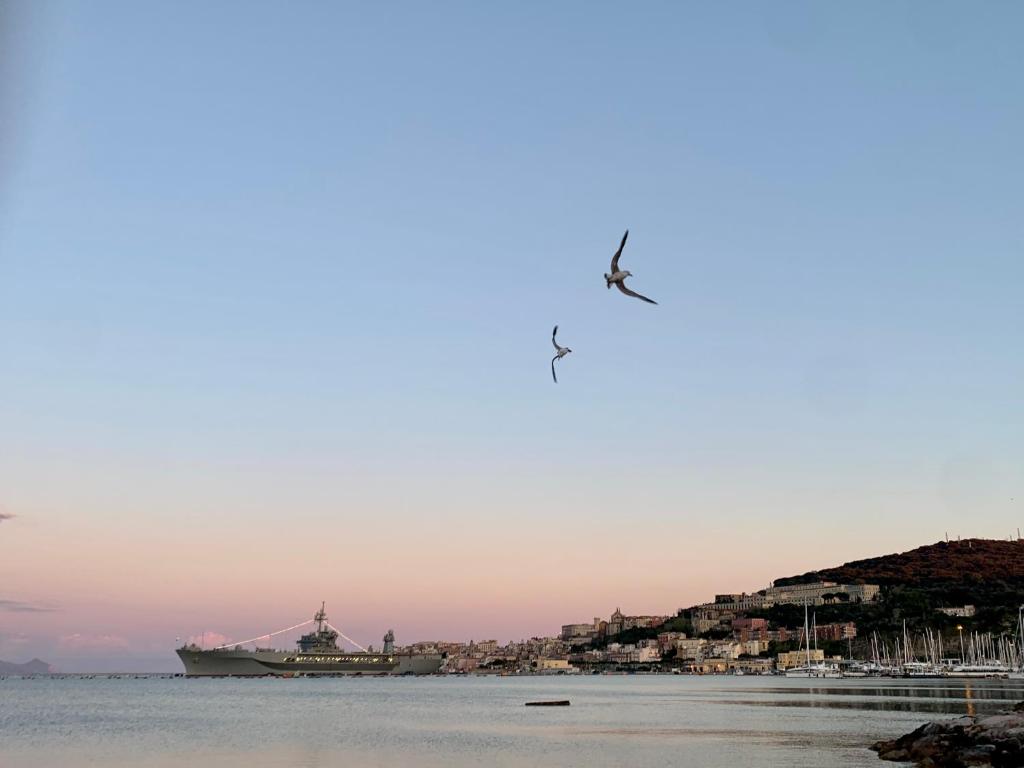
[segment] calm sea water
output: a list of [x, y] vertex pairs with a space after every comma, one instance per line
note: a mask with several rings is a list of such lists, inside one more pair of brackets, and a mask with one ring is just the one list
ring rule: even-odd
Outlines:
[[[993, 712], [1024, 698], [1024, 681], [978, 681], [974, 682], [846, 680], [820, 682], [754, 677], [597, 676], [512, 678], [184, 679], [0, 679], [0, 764], [5, 768], [36, 768], [213, 766], [266, 768], [340, 766], [688, 766], [710, 768], [755, 765], [763, 767], [883, 766], [866, 747], [876, 740], [900, 734], [935, 716]], [[568, 708], [526, 708], [526, 700], [571, 699]]]

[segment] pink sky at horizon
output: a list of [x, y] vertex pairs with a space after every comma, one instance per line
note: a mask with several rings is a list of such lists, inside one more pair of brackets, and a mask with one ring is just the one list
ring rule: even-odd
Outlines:
[[[657, 536], [643, 530], [534, 537], [527, 532], [507, 536], [505, 548], [467, 534], [419, 535], [403, 549], [389, 549], [381, 542], [348, 551], [347, 565], [330, 558], [332, 536], [304, 540], [287, 533], [273, 540], [242, 536], [226, 548], [222, 536], [189, 543], [187, 534], [147, 535], [145, 525], [122, 525], [118, 539], [91, 532], [86, 523], [65, 524], [63, 535], [55, 535], [42, 517], [26, 514], [5, 523], [0, 533], [0, 600], [21, 602], [21, 610], [0, 610], [0, 659], [23, 661], [35, 655], [71, 671], [109, 666], [111, 658], [171, 659], [176, 639], [209, 635], [236, 642], [307, 619], [324, 599], [332, 622], [362, 644], [378, 644], [386, 629], [394, 628], [401, 644], [421, 640], [517, 639], [557, 634], [561, 625], [606, 617], [618, 606], [629, 614], [666, 614], [713, 597], [716, 592], [751, 591], [767, 586], [771, 579], [891, 551], [900, 551], [937, 540], [905, 533], [887, 548], [851, 535], [828, 547], [814, 546], [814, 535], [795, 532], [770, 545], [763, 532], [708, 528]], [[276, 639], [287, 648], [298, 631]]]
[[[296, 466], [271, 455], [250, 465], [204, 459], [169, 461], [149, 455], [91, 453], [83, 463], [65, 451], [46, 454], [36, 445], [6, 461], [2, 506], [12, 517], [0, 523], [0, 599], [48, 610], [0, 610], [0, 660], [38, 656], [72, 670], [106, 667], [124, 657], [146, 657], [175, 670], [174, 640], [211, 632], [237, 641], [303, 621], [325, 600], [333, 623], [362, 644], [375, 643], [392, 627], [401, 644], [421, 640], [517, 639], [558, 634], [561, 625], [607, 617], [616, 607], [633, 614], [669, 614], [723, 592], [754, 591], [773, 579], [939, 541], [945, 533], [999, 538], [1013, 532], [1014, 506], [1007, 501], [1020, 470], [1009, 461], [967, 464], [951, 482], [924, 463], [877, 470], [870, 485], [851, 472], [804, 474], [763, 452], [741, 472], [696, 457], [679, 470], [632, 465], [626, 488], [600, 465], [548, 468], [521, 456], [514, 465], [496, 459], [433, 455], [397, 476], [384, 465], [335, 470], [329, 464]], [[462, 472], [453, 490], [448, 464]]]

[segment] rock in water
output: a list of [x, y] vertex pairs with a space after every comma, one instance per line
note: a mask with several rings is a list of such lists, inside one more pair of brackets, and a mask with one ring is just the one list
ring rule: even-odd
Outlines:
[[884, 760], [900, 762], [912, 762], [923, 768], [965, 768], [969, 766], [992, 766], [996, 768], [1022, 768], [1024, 764], [1024, 701], [1014, 707], [1012, 711], [984, 717], [962, 717], [951, 720], [928, 723], [895, 740], [878, 742], [871, 747]]

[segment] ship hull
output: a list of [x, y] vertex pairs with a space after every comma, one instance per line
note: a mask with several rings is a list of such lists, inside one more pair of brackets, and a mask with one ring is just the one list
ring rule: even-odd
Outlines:
[[443, 662], [441, 654], [376, 653], [351, 652], [300, 653], [272, 650], [249, 651], [236, 649], [204, 650], [181, 648], [176, 652], [184, 665], [186, 676], [192, 677], [335, 676], [370, 675], [421, 675], [437, 673]]

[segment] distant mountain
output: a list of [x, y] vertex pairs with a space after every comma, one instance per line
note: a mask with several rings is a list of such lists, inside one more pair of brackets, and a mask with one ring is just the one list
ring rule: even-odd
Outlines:
[[979, 539], [969, 539], [961, 541], [940, 542], [905, 552], [850, 562], [838, 567], [809, 572], [801, 575], [779, 579], [774, 583], [778, 586], [823, 581], [843, 583], [870, 583], [893, 586], [928, 587], [944, 584], [971, 584], [996, 583], [1024, 587], [1024, 540], [1011, 541]]
[[51, 672], [51, 666], [47, 663], [37, 658], [35, 658], [30, 661], [22, 664], [7, 662], [0, 660], [0, 674], [22, 675], [29, 674], [47, 674]]

